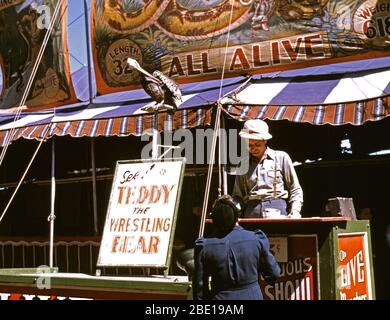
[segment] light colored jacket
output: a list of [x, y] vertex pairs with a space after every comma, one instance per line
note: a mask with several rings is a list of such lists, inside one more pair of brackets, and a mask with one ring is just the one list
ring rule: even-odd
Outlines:
[[252, 200], [267, 200], [280, 198], [286, 200], [288, 204], [288, 208], [289, 212], [293, 211], [300, 212], [303, 204], [303, 191], [301, 187], [295, 170], [290, 157], [286, 152], [274, 150], [267, 147], [264, 160], [260, 162], [256, 158], [252, 157], [247, 158], [242, 161], [249, 161], [247, 174], [237, 175], [233, 191], [233, 196], [241, 196], [245, 202]]

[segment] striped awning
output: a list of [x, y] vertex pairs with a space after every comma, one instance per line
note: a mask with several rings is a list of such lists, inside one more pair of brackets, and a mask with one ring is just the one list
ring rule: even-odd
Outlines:
[[162, 112], [157, 115], [147, 113], [141, 108], [153, 103], [143, 90], [136, 90], [101, 96], [94, 95], [91, 104], [88, 100], [88, 83], [86, 70], [80, 70], [75, 87], [78, 96], [83, 102], [68, 106], [22, 114], [16, 122], [13, 114], [0, 114], [0, 147], [8, 140], [13, 141], [20, 138], [33, 139], [41, 139], [49, 129], [48, 135], [83, 137], [142, 135], [147, 129], [170, 130], [210, 125], [212, 111], [220, 97], [224, 97], [221, 101], [227, 113], [232, 117], [239, 120], [254, 118], [280, 120], [284, 119], [295, 122], [308, 122], [316, 125], [327, 124], [335, 125], [350, 124], [359, 125], [371, 120], [380, 120], [390, 114], [390, 56], [356, 62], [349, 62], [253, 76], [249, 81], [246, 76], [224, 79], [221, 86], [221, 80], [215, 80], [181, 85], [184, 99], [174, 114]]
[[[360, 125], [367, 121], [380, 120], [390, 114], [390, 58], [368, 60], [360, 63], [360, 67], [351, 72], [347, 63], [343, 64], [343, 68], [327, 67], [335, 72], [325, 73], [323, 68], [317, 67], [304, 70], [270, 75], [254, 77], [251, 81], [228, 97], [223, 99], [223, 104], [227, 105], [226, 110], [230, 116], [242, 121], [255, 118], [277, 120], [287, 120], [295, 122], [306, 122], [318, 125], [326, 124], [337, 125], [349, 124]], [[374, 68], [364, 69], [364, 65]]]
[[227, 107], [227, 111], [230, 116], [241, 121], [251, 119], [288, 120], [294, 122], [304, 122], [319, 125], [325, 124], [338, 125], [349, 124], [360, 125], [368, 121], [376, 121], [382, 119], [390, 114], [390, 96], [353, 103], [344, 103], [328, 105], [301, 106], [273, 106], [269, 105], [261, 106], [248, 106], [236, 105]]
[[157, 117], [154, 115], [130, 116], [126, 116], [111, 118], [76, 120], [62, 121], [61, 116], [55, 116], [46, 118], [42, 121], [29, 123], [28, 125], [18, 126], [18, 120], [12, 127], [5, 130], [0, 125], [0, 146], [3, 146], [12, 133], [11, 142], [20, 138], [33, 139], [42, 139], [46, 134], [47, 130], [50, 130], [48, 136], [50, 137], [54, 135], [59, 136], [69, 135], [73, 137], [91, 137], [106, 136], [104, 137], [117, 136], [140, 135], [145, 131], [149, 129], [165, 130], [175, 130], [181, 128], [189, 128], [209, 125], [211, 121], [211, 108], [200, 108], [196, 110], [183, 110], [176, 112], [173, 116], [166, 113], [167, 112], [159, 113]]
[[[20, 138], [33, 139], [40, 139], [44, 137], [49, 129], [48, 137], [69, 135], [73, 137], [124, 136], [134, 135], [139, 136], [149, 129], [156, 129], [160, 131], [183, 129], [210, 125], [211, 121], [212, 110], [220, 94], [225, 95], [235, 90], [245, 82], [245, 77], [224, 79], [222, 87], [220, 80], [182, 85], [183, 97], [182, 102], [175, 113], [160, 112], [156, 115], [141, 110], [146, 106], [154, 104], [143, 90], [135, 90], [128, 92], [97, 97], [93, 98], [93, 103], [86, 102], [75, 105], [58, 108], [54, 110], [46, 110], [29, 113], [23, 113], [16, 122], [13, 114], [0, 114], [0, 146], [4, 146], [7, 140], [13, 141]], [[86, 87], [80, 84], [81, 88]]]

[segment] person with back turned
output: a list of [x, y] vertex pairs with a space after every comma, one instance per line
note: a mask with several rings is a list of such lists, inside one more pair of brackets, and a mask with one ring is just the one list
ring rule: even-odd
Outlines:
[[193, 296], [195, 300], [262, 300], [263, 296], [259, 285], [260, 275], [272, 286], [280, 275], [280, 268], [271, 252], [268, 238], [261, 230], [249, 231], [242, 228], [237, 222], [241, 210], [239, 204], [228, 194], [217, 199], [213, 207], [211, 216], [215, 233], [214, 237], [197, 239], [195, 243], [195, 269], [193, 277]]
[[246, 139], [249, 153], [249, 157], [244, 159], [247, 165], [242, 167], [248, 168], [248, 171], [237, 175], [233, 191], [233, 196], [238, 196], [243, 198], [246, 207], [243, 214], [243, 218], [267, 218], [266, 214], [273, 213], [277, 216], [288, 216], [292, 218], [301, 218], [300, 212], [303, 202], [303, 192], [291, 159], [289, 155], [284, 151], [274, 150], [267, 146], [267, 141], [273, 137], [269, 132], [267, 123], [258, 119], [252, 119], [245, 122], [243, 129], [239, 133], [242, 139]]

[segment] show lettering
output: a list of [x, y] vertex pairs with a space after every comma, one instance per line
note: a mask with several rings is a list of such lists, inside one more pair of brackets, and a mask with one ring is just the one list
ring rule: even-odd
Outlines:
[[144, 253], [152, 254], [154, 253], [158, 253], [158, 246], [160, 242], [160, 238], [159, 234], [162, 232], [169, 232], [171, 225], [171, 218], [129, 218], [127, 219], [121, 218], [119, 219], [111, 219], [110, 224], [110, 232], [116, 232], [114, 233], [122, 232], [126, 233], [139, 232], [146, 233], [153, 232], [155, 235], [142, 235], [137, 237], [133, 235], [122, 235], [124, 236], [115, 235], [113, 239], [113, 243], [111, 252], [114, 253], [118, 252], [123, 253], [133, 253], [138, 250]]
[[281, 282], [277, 282], [274, 287], [267, 285], [265, 288], [265, 293], [266, 299], [275, 300], [313, 300], [312, 295], [314, 294], [311, 290], [312, 285], [310, 276], [298, 279]]
[[390, 35], [390, 4], [386, 3], [382, 3], [374, 1], [366, 1], [361, 4], [354, 14], [353, 18], [354, 30], [356, 32], [364, 35], [368, 40], [372, 41], [376, 44], [381, 42], [386, 43], [388, 38]]
[[167, 253], [174, 225], [174, 214], [178, 190], [180, 189], [180, 161], [167, 161], [151, 163], [118, 163], [112, 187], [109, 210], [107, 214], [100, 254], [110, 264], [127, 265], [131, 264], [140, 265], [163, 265], [166, 261]]
[[[114, 235], [113, 237], [111, 253], [127, 253], [131, 254], [138, 251], [144, 254], [155, 254], [159, 252], [160, 236], [161, 232], [169, 232], [172, 223], [171, 218], [151, 217], [144, 217], [140, 218], [136, 217], [134, 218], [124, 218], [110, 219], [110, 232], [115, 234], [120, 233], [125, 233], [122, 235]], [[166, 206], [169, 202], [171, 193], [177, 184], [170, 185], [162, 184], [163, 185], [117, 186], [118, 191], [117, 206], [129, 206], [128, 215], [149, 215], [150, 206], [159, 203]], [[140, 172], [134, 172], [126, 171], [123, 176], [123, 180], [119, 183], [130, 183], [141, 178]], [[140, 235], [133, 235], [134, 232], [143, 233]], [[144, 205], [149, 205], [146, 207], [141, 207]]]
[[148, 204], [155, 204], [159, 202], [163, 204], [167, 204], [169, 200], [169, 196], [175, 185], [168, 185], [162, 184], [164, 185], [140, 186], [139, 188], [135, 187], [122, 186], [118, 186], [119, 195], [118, 196], [118, 205], [124, 205], [135, 204], [139, 205]]
[[126, 219], [122, 218], [116, 219], [110, 218], [110, 232], [134, 232], [138, 231], [143, 232], [166, 232], [170, 230], [171, 218], [147, 218], [130, 218]]
[[[331, 50], [326, 39], [326, 33], [317, 33], [275, 40], [230, 47], [228, 51], [228, 67], [227, 72], [236, 73], [245, 70], [253, 70], [268, 67], [287, 65], [293, 63], [305, 62], [313, 60], [328, 58], [331, 56]], [[205, 52], [194, 52], [168, 57], [162, 59], [162, 65], [169, 70], [163, 70], [168, 73], [170, 77], [187, 77], [211, 75], [221, 73], [218, 52], [222, 49], [211, 49]]]
[[340, 269], [341, 277], [340, 275], [341, 284], [341, 288], [348, 287], [352, 285], [356, 286], [356, 283], [363, 283], [365, 280], [365, 265], [362, 251], [360, 251], [354, 256], [346, 263], [345, 267]]
[[339, 269], [337, 281], [340, 293], [340, 300], [366, 300], [371, 299], [371, 295], [369, 283], [371, 280], [371, 276], [369, 273], [369, 263], [365, 255], [366, 239], [367, 235], [364, 233], [359, 234], [349, 235], [340, 234], [338, 240], [339, 252]]
[[[280, 250], [288, 252], [288, 258], [284, 262], [278, 260], [282, 256], [276, 255], [275, 256], [281, 269], [280, 277], [274, 286], [268, 285], [263, 278], [260, 283], [263, 290], [265, 300], [314, 300], [318, 299], [318, 262], [316, 250], [317, 243], [317, 239], [315, 235], [311, 236], [297, 236], [293, 235], [287, 237], [287, 242], [277, 242], [279, 246], [286, 246]], [[282, 239], [270, 237], [270, 246], [273, 247], [273, 242]]]
[[311, 261], [311, 257], [306, 257], [293, 260], [286, 263], [279, 263], [281, 270], [281, 278], [274, 286], [266, 285], [265, 288], [265, 294], [267, 299], [276, 300], [313, 300], [313, 277], [309, 275], [313, 268]]

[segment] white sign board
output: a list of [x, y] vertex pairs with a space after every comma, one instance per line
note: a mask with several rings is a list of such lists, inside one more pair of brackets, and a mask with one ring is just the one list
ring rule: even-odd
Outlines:
[[97, 266], [119, 266], [168, 267], [171, 253], [177, 211], [185, 163], [183, 159], [148, 160], [118, 161], [116, 167], [101, 245]]

